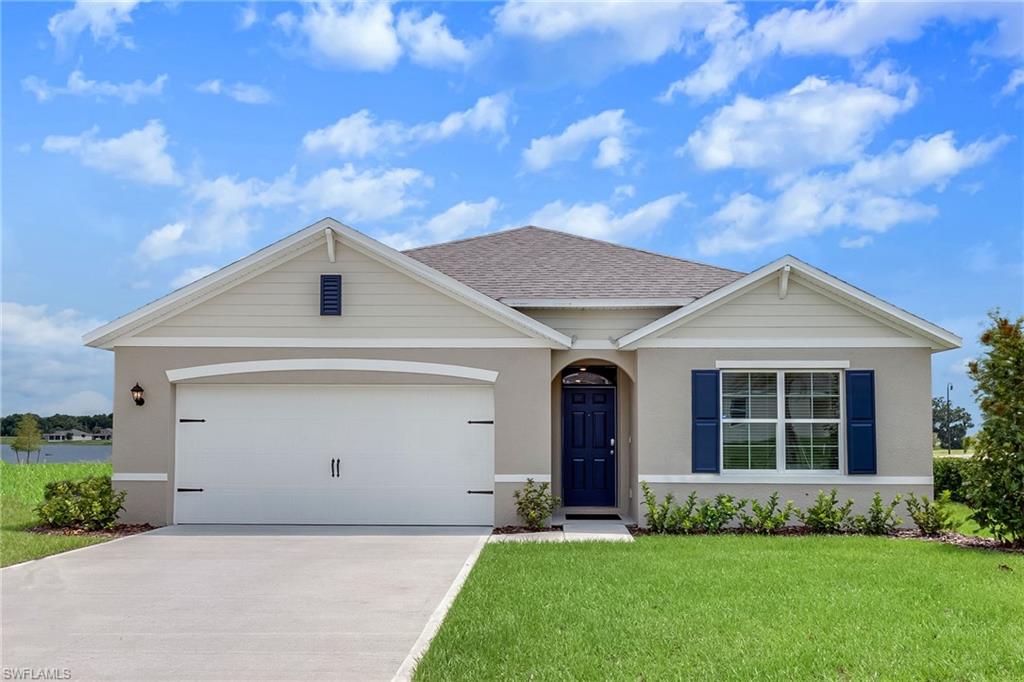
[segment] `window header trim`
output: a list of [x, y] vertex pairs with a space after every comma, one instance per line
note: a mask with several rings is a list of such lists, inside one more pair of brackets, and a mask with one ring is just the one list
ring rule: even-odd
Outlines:
[[849, 360], [752, 360], [717, 360], [716, 369], [789, 369], [793, 370], [806, 369], [847, 369], [851, 366]]

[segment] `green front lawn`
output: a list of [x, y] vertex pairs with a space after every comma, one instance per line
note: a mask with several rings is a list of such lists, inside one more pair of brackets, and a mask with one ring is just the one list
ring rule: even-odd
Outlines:
[[993, 537], [992, 533], [986, 529], [982, 529], [975, 521], [971, 519], [972, 509], [965, 504], [954, 502], [949, 502], [949, 508], [951, 511], [951, 517], [955, 524], [955, 531], [965, 535], [977, 536], [990, 538]]
[[42, 500], [43, 488], [47, 482], [66, 479], [78, 479], [90, 476], [111, 475], [112, 467], [110, 463], [98, 462], [15, 464], [0, 462], [0, 566], [5, 566], [105, 541], [108, 537], [54, 536], [28, 532], [24, 529], [39, 525], [33, 509]]
[[642, 537], [634, 543], [507, 543], [487, 545], [417, 671], [416, 680], [538, 679], [708, 680], [1024, 679], [1024, 556], [965, 549], [928, 541], [862, 537], [765, 537], [728, 536]]

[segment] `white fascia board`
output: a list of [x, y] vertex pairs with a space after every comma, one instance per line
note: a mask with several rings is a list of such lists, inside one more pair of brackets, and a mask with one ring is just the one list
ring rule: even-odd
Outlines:
[[394, 267], [405, 274], [527, 334], [544, 338], [549, 342], [549, 347], [566, 348], [572, 346], [570, 337], [493, 299], [482, 294], [462, 283], [331, 218], [325, 218], [287, 237], [109, 323], [87, 333], [82, 338], [85, 345], [102, 348], [112, 348], [117, 338], [140, 330], [224, 290], [232, 284], [244, 278], [254, 276], [261, 266], [265, 267], [299, 249], [321, 244], [327, 230], [332, 230], [338, 239], [362, 253]]
[[503, 298], [498, 301], [512, 308], [544, 309], [555, 308], [578, 309], [635, 309], [677, 307], [683, 306], [693, 302], [694, 298], [676, 297], [678, 298], [611, 298], [591, 299], [569, 298]]
[[466, 348], [549, 348], [551, 343], [543, 339], [531, 338], [357, 338], [283, 337], [124, 337], [111, 342], [111, 347], [185, 347], [208, 348], [226, 347], [249, 348]]
[[571, 346], [570, 337], [542, 323], [479, 292], [465, 284], [419, 261], [332, 219], [328, 219], [334, 224], [335, 232], [349, 245], [367, 255], [392, 266], [422, 282], [472, 307], [531, 335], [546, 338], [558, 347], [567, 348]]
[[801, 349], [816, 348], [931, 348], [931, 343], [923, 339], [891, 337], [798, 337], [794, 338], [702, 338], [698, 339], [676, 338], [655, 338], [644, 340], [640, 346], [644, 348], [754, 348], [758, 349], [777, 348], [797, 348]]
[[850, 361], [846, 360], [764, 360], [760, 361], [736, 360], [721, 360], [716, 362], [716, 369], [846, 369], [850, 367]]
[[961, 347], [963, 341], [957, 335], [882, 300], [805, 263], [790, 255], [786, 255], [711, 293], [686, 306], [678, 309], [618, 339], [618, 347], [623, 350], [634, 350], [639, 342], [686, 318], [691, 317], [717, 304], [722, 303], [744, 291], [759, 284], [788, 266], [794, 272], [807, 278], [832, 294], [859, 304], [875, 313], [883, 316], [910, 331], [929, 340], [933, 349], [944, 350]]

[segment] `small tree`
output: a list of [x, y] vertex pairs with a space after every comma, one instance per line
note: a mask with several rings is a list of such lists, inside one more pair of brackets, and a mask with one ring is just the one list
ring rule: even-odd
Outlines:
[[15, 433], [15, 438], [11, 445], [11, 449], [15, 452], [17, 460], [20, 464], [20, 453], [26, 453], [26, 464], [30, 459], [32, 452], [38, 452], [44, 443], [36, 418], [33, 415], [27, 414], [22, 416], [18, 423]]
[[989, 348], [983, 357], [969, 364], [969, 374], [976, 384], [974, 389], [983, 417], [983, 424], [974, 441], [975, 455], [965, 474], [965, 492], [968, 503], [975, 511], [971, 517], [998, 538], [1012, 542], [1024, 542], [1024, 330], [1024, 317], [1012, 322], [995, 311], [989, 314], [993, 325], [982, 333], [980, 341]]
[[972, 418], [968, 411], [962, 407], [954, 405], [947, 405], [945, 398], [936, 397], [932, 399], [932, 412], [933, 432], [937, 435], [940, 449], [962, 449], [964, 439], [968, 430], [974, 426]]

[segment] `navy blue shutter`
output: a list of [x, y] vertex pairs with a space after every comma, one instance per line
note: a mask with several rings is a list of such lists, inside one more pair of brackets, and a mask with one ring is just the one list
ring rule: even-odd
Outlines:
[[692, 472], [697, 473], [719, 473], [719, 431], [720, 427], [719, 412], [720, 407], [719, 392], [719, 370], [692, 370], [691, 380], [692, 400]]
[[874, 370], [847, 370], [845, 374], [846, 378], [847, 462], [849, 474], [877, 474], [875, 405], [874, 390]]
[[321, 275], [320, 284], [320, 315], [324, 316], [329, 315], [333, 315], [337, 316], [342, 314], [342, 276], [338, 274], [327, 274]]

